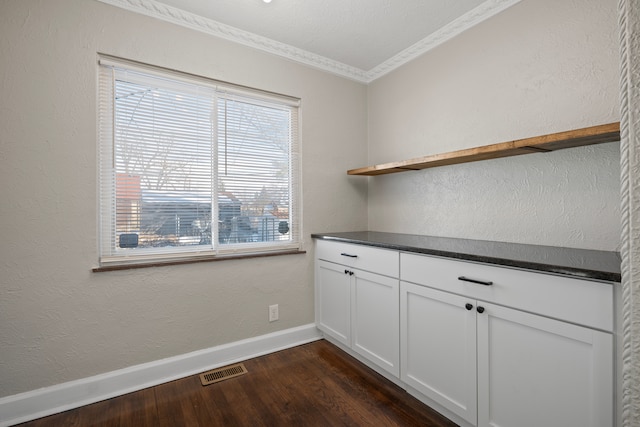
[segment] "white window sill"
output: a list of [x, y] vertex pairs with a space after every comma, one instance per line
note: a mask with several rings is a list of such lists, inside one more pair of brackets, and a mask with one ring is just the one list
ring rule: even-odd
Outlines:
[[202, 257], [179, 260], [155, 261], [140, 263], [107, 265], [93, 268], [91, 272], [103, 272], [154, 267], [160, 267], [195, 263], [221, 261], [267, 257], [286, 255], [305, 254], [307, 251], [295, 249], [296, 250], [287, 250], [270, 252], [237, 254], [229, 255], [208, 256]]

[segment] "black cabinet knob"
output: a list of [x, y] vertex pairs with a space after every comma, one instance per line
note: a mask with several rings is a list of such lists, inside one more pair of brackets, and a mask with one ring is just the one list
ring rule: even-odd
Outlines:
[[349, 274], [349, 270], [345, 269], [344, 272], [344, 274]]
[[465, 306], [465, 308], [468, 310], [472, 310], [473, 306], [472, 304], [468, 303]]
[[477, 312], [479, 313], [483, 313], [485, 310], [485, 308], [480, 306], [477, 307]]

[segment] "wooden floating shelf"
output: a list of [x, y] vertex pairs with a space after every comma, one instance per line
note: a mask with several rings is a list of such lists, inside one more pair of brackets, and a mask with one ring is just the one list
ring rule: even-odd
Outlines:
[[563, 149], [616, 141], [620, 141], [620, 122], [607, 124], [511, 141], [428, 156], [402, 161], [382, 164], [349, 170], [348, 175], [372, 176], [417, 170], [441, 166], [513, 156], [534, 153], [548, 152]]

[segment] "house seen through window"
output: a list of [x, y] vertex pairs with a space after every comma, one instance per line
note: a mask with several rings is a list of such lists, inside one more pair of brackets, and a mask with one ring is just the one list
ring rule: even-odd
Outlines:
[[167, 258], [236, 253], [250, 253], [298, 248], [298, 162], [297, 125], [298, 101], [292, 98], [239, 88], [192, 76], [103, 58], [100, 62], [100, 245], [101, 263], [137, 262]]

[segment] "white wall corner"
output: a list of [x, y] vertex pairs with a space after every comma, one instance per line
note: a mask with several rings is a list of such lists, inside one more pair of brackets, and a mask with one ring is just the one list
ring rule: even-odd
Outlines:
[[212, 369], [315, 341], [322, 338], [314, 323], [210, 348], [130, 367], [111, 372], [5, 397], [0, 399], [0, 427], [5, 427], [54, 414], [136, 391], [203, 372]]
[[522, 0], [487, 0], [475, 8], [451, 22], [425, 38], [419, 41], [377, 66], [367, 72], [366, 77], [366, 82], [371, 82], [394, 70], [451, 39], [460, 34], [512, 6], [520, 2]]

